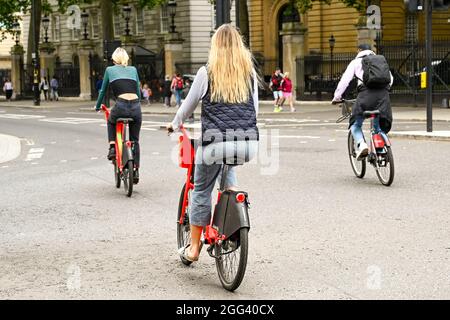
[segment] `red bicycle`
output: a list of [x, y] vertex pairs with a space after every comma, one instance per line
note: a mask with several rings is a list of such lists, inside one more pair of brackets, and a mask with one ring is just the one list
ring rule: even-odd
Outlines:
[[[361, 159], [357, 159], [355, 143], [351, 130], [349, 130], [348, 137], [348, 150], [350, 162], [355, 176], [362, 179], [365, 175], [366, 171], [366, 159], [375, 168], [378, 179], [385, 186], [389, 186], [393, 183], [395, 171], [394, 164], [394, 160], [391, 143], [387, 135], [377, 132], [374, 125], [375, 120], [379, 117], [380, 113], [379, 109], [374, 111], [366, 111], [363, 113], [364, 117], [370, 119], [370, 132], [368, 144], [369, 150], [367, 156]], [[339, 123], [351, 117], [352, 107], [356, 100], [344, 100], [340, 102], [342, 110], [342, 116], [335, 122]]]
[[[248, 249], [248, 235], [250, 224], [248, 212], [249, 206], [248, 193], [241, 191], [225, 190], [225, 180], [230, 166], [234, 166], [234, 164], [224, 163], [222, 170], [222, 177], [217, 200], [211, 222], [203, 231], [203, 243], [209, 245], [207, 251], [209, 255], [215, 259], [218, 275], [223, 287], [230, 291], [236, 290], [242, 282], [247, 265]], [[187, 170], [186, 180], [181, 191], [177, 219], [177, 241], [179, 250], [190, 243], [189, 204], [194, 186], [195, 153], [197, 141], [189, 137], [184, 127], [180, 127], [182, 134], [179, 138], [179, 166]], [[183, 264], [190, 265], [192, 262], [180, 257]]]
[[[118, 189], [121, 185], [121, 181], [123, 181], [125, 191], [128, 197], [131, 197], [133, 190], [134, 161], [133, 152], [133, 142], [127, 139], [129, 136], [129, 129], [128, 124], [134, 120], [130, 118], [118, 118], [116, 122], [116, 134], [115, 145], [116, 157], [112, 161], [114, 168], [115, 184]], [[110, 114], [109, 110], [103, 103], [101, 107], [105, 114], [106, 121], [108, 121]]]

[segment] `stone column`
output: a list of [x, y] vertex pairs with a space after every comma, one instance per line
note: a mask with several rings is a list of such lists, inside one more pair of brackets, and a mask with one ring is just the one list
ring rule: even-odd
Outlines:
[[183, 49], [182, 45], [184, 40], [180, 38], [180, 34], [176, 32], [177, 33], [170, 33], [166, 36], [165, 41], [164, 48], [165, 52], [165, 74], [172, 76], [177, 71], [175, 63], [183, 61]]
[[128, 65], [135, 65], [135, 61], [132, 59], [135, 59], [134, 55], [136, 54], [135, 50], [136, 50], [137, 41], [133, 35], [125, 36], [125, 35], [121, 37], [122, 48], [124, 48], [127, 52], [130, 58]]
[[[283, 24], [283, 28], [280, 34], [282, 36], [283, 54], [283, 64], [282, 68], [283, 72], [290, 72], [294, 90], [293, 95], [295, 99], [297, 96], [297, 90], [300, 93], [304, 92], [305, 85], [304, 76], [305, 39], [305, 34], [308, 29], [298, 22], [289, 22]], [[295, 62], [298, 58], [300, 63]]]
[[94, 44], [89, 40], [81, 40], [78, 48], [80, 80], [80, 98], [83, 100], [91, 100], [92, 87], [91, 86], [92, 81], [90, 72], [90, 68], [89, 55], [94, 50]]
[[51, 78], [54, 74], [56, 58], [55, 53], [55, 48], [53, 44], [51, 43], [42, 43], [39, 47], [41, 77], [47, 77], [49, 83]]
[[19, 44], [11, 47], [11, 80], [13, 87], [13, 94], [12, 99], [20, 99], [22, 95], [22, 78], [21, 80], [22, 74], [21, 65], [23, 61], [24, 53], [24, 48]]

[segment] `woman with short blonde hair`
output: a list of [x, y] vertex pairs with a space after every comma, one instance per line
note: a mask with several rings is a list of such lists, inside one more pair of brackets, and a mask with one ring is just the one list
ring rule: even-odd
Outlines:
[[125, 49], [119, 47], [112, 53], [112, 60], [114, 65], [106, 68], [103, 78], [102, 86], [98, 97], [95, 109], [99, 111], [107, 90], [109, 86], [116, 101], [115, 105], [112, 109], [107, 123], [109, 146], [107, 158], [111, 160], [115, 159], [115, 129], [117, 118], [132, 118], [134, 121], [129, 123], [130, 140], [134, 143], [134, 161], [135, 165], [134, 172], [134, 184], [138, 183], [139, 179], [140, 156], [139, 137], [142, 120], [142, 116], [140, 102], [141, 94], [139, 77], [135, 66], [128, 66], [129, 57]]
[[[247, 162], [256, 155], [259, 137], [257, 125], [258, 101], [258, 78], [254, 69], [252, 55], [244, 43], [241, 36], [235, 27], [229, 24], [225, 24], [218, 28], [211, 40], [211, 46], [207, 65], [199, 69], [195, 77], [188, 95], [178, 111], [172, 123], [168, 125], [169, 132], [178, 129], [183, 123], [194, 111], [199, 101], [202, 100], [202, 112], [201, 117], [202, 129], [201, 146], [197, 149], [194, 179], [194, 188], [190, 205], [189, 216], [191, 235], [191, 243], [180, 249], [179, 254], [188, 261], [197, 261], [200, 253], [201, 245], [200, 239], [203, 228], [209, 224], [211, 219], [211, 194], [223, 164], [224, 158], [231, 159], [236, 157], [239, 163]], [[231, 168], [226, 177], [225, 185], [227, 189], [236, 189], [237, 183], [234, 168]]]

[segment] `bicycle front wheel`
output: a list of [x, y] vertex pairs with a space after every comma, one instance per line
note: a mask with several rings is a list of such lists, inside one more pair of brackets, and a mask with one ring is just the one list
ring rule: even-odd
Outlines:
[[133, 190], [133, 170], [134, 168], [133, 161], [128, 161], [124, 168], [123, 172], [123, 176], [124, 188], [126, 193], [128, 197], [131, 197]]
[[390, 147], [386, 146], [384, 148], [384, 154], [378, 154], [377, 157], [378, 165], [376, 169], [376, 173], [379, 180], [384, 186], [389, 186], [393, 183], [395, 171], [394, 170], [394, 161], [392, 151]]
[[[187, 205], [183, 221], [184, 222], [180, 223], [180, 219], [182, 215], [183, 205], [185, 190], [185, 184], [184, 184], [180, 195], [178, 211], [177, 220], [177, 239], [178, 249], [185, 247], [186, 245], [190, 243], [191, 236], [189, 220], [189, 210]], [[189, 266], [192, 262], [180, 257], [182, 263]], [[191, 191], [188, 191], [188, 204], [190, 200]]]
[[362, 178], [365, 176], [366, 170], [366, 157], [361, 160], [357, 160], [356, 156], [355, 143], [351, 131], [349, 131], [348, 136], [348, 150], [350, 162], [354, 173], [358, 178]]
[[243, 279], [246, 270], [248, 254], [248, 228], [242, 228], [227, 240], [215, 244], [216, 266], [221, 283], [224, 288], [229, 291], [234, 291], [239, 287]]

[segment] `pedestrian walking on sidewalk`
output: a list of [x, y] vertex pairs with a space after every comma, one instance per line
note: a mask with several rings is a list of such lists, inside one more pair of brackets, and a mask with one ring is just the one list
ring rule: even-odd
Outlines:
[[13, 87], [12, 82], [8, 79], [6, 79], [3, 88], [4, 93], [5, 91], [6, 99], [7, 101], [11, 101], [11, 99], [13, 92]]
[[179, 108], [181, 105], [182, 93], [184, 86], [183, 80], [180, 74], [178, 73], [177, 73], [172, 82], [172, 84], [171, 86], [175, 93], [176, 101], [176, 106]]
[[59, 85], [58, 78], [55, 76], [54, 75], [50, 82], [51, 92], [51, 100], [59, 101], [58, 89], [59, 91]]
[[280, 112], [284, 109], [282, 109], [282, 104], [284, 101], [284, 99], [281, 84], [283, 77], [282, 79], [282, 74], [280, 68], [276, 68], [276, 69], [272, 76], [269, 84], [269, 88], [273, 91], [274, 103], [274, 112]]
[[49, 84], [47, 77], [42, 77], [42, 79], [40, 85], [40, 91], [44, 94], [44, 98], [46, 102], [48, 100], [48, 96]]
[[172, 82], [169, 75], [167, 75], [166, 74], [165, 79], [163, 86], [163, 90], [164, 102], [165, 107], [169, 107], [171, 106], [170, 102], [172, 94], [171, 86]]
[[295, 112], [296, 110], [294, 107], [294, 102], [292, 94], [293, 88], [291, 79], [289, 77], [289, 72], [285, 72], [283, 77], [282, 84], [282, 90], [284, 98], [289, 104], [291, 112]]

